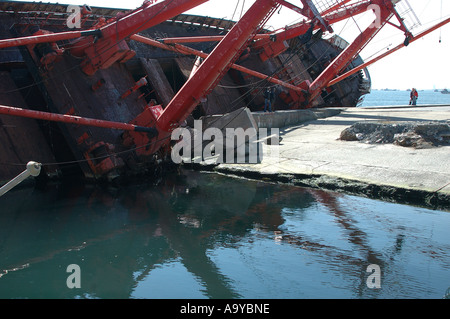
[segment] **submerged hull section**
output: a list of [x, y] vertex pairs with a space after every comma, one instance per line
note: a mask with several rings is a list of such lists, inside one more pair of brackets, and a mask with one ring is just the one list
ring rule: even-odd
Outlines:
[[[126, 123], [139, 120], [139, 124], [151, 126], [153, 121], [149, 111], [155, 104], [165, 108], [191, 75], [196, 57], [165, 50], [131, 40], [119, 43], [117, 50], [121, 55], [116, 61], [88, 76], [83, 60], [73, 54], [66, 53], [52, 55], [55, 49], [48, 45], [32, 45], [0, 50], [0, 64], [2, 80], [0, 88], [0, 104], [20, 107], [28, 109]], [[146, 152], [146, 147], [137, 147], [130, 135], [119, 130], [60, 123], [51, 123], [26, 119], [15, 119], [13, 124], [9, 124], [9, 116], [0, 116], [2, 146], [10, 150], [0, 153], [0, 163], [25, 164], [30, 160], [43, 162], [47, 176], [55, 176], [62, 172], [69, 172], [79, 174], [88, 179], [112, 178], [124, 175], [140, 175], [157, 167], [164, 159], [162, 154]], [[246, 49], [235, 63], [291, 84], [297, 85], [306, 80], [312, 82], [330, 62], [345, 47], [334, 39], [324, 40], [319, 31], [306, 44], [296, 38], [284, 43], [287, 47], [283, 54], [262, 61], [258, 48]], [[255, 113], [264, 109], [263, 89], [274, 84], [231, 68], [205, 99], [201, 101], [187, 121], [204, 116], [229, 113], [245, 106]], [[52, 32], [70, 31], [66, 23], [68, 17], [66, 5], [9, 1], [0, 3], [0, 38], [5, 39], [30, 35], [41, 29]], [[231, 21], [200, 16], [181, 15], [139, 33], [151, 39], [191, 36], [220, 36], [226, 34], [235, 23]], [[313, 101], [312, 107], [340, 106], [357, 106], [363, 95], [370, 91], [370, 77], [357, 74], [329, 88]], [[303, 108], [294, 91], [276, 84], [273, 108], [277, 110]], [[83, 21], [83, 29], [89, 29], [102, 17], [106, 20], [116, 17], [122, 10], [103, 8], [91, 8], [95, 20], [87, 19]], [[192, 44], [188, 46], [205, 53], [210, 53], [218, 42], [211, 41]], [[13, 170], [0, 169], [0, 180], [7, 180], [17, 173], [18, 164]], [[12, 125], [24, 135], [20, 139], [8, 133], [8, 125]], [[362, 59], [355, 59], [352, 66], [362, 64]], [[19, 150], [27, 152], [19, 156]], [[149, 149], [151, 138], [147, 137]]]

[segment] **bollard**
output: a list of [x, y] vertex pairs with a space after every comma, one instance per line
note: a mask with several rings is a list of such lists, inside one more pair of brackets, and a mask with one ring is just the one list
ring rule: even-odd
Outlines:
[[35, 162], [31, 161], [29, 162], [28, 162], [26, 170], [13, 179], [2, 187], [0, 189], [0, 197], [18, 185], [26, 179], [31, 176], [35, 177], [39, 176], [41, 170], [42, 164]]

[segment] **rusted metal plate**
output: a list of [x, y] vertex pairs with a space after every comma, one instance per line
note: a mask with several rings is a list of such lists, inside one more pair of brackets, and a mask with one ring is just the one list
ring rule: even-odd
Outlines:
[[166, 77], [158, 61], [154, 59], [144, 59], [139, 59], [143, 68], [147, 74], [152, 87], [156, 92], [156, 94], [159, 98], [160, 102], [164, 107], [167, 106], [174, 96], [175, 94]]
[[[246, 106], [245, 99], [243, 99], [239, 91], [234, 88], [235, 84], [229, 74], [225, 74], [218, 86], [215, 87], [209, 94], [201, 105], [204, 115], [221, 114], [225, 114]], [[175, 60], [182, 73], [186, 79], [189, 77], [193, 67], [194, 60], [189, 57], [175, 58]]]
[[[2, 115], [0, 117], [0, 180], [3, 182], [12, 178], [24, 171], [28, 162], [33, 161], [39, 162], [44, 164], [57, 162], [38, 124], [35, 120]], [[21, 107], [26, 108], [26, 104], [11, 77], [9, 72], [4, 71], [0, 73], [0, 104], [10, 106]], [[47, 174], [52, 177], [58, 173], [58, 167], [53, 164], [45, 166], [41, 174]]]
[[[80, 60], [65, 54], [62, 60], [54, 64], [50, 71], [39, 73], [42, 83], [41, 92], [46, 97], [50, 113], [67, 114], [89, 118], [117, 122], [128, 123], [141, 114], [148, 103], [141, 96], [139, 90], [129, 95], [125, 98], [120, 97], [135, 85], [135, 80], [124, 64], [116, 63], [107, 69], [97, 71], [92, 77], [83, 73], [80, 67]], [[59, 127], [82, 170], [86, 178], [96, 178], [102, 176], [105, 170], [113, 167], [118, 169], [123, 166], [122, 160], [113, 155], [118, 153], [129, 155], [123, 147], [121, 136], [124, 131], [104, 128], [90, 127], [59, 123]], [[92, 86], [99, 81], [103, 81], [104, 85], [93, 91]], [[29, 67], [34, 68], [38, 72], [35, 65], [29, 61]], [[103, 166], [109, 160], [108, 167]], [[93, 166], [99, 165], [98, 171]], [[108, 159], [108, 153], [113, 156]]]
[[[0, 64], [9, 64], [14, 63], [23, 62], [23, 59], [18, 48], [16, 47], [12, 47], [5, 49], [0, 49]], [[14, 23], [13, 17], [4, 14], [0, 14], [0, 39], [7, 39], [13, 37], [9, 29]]]

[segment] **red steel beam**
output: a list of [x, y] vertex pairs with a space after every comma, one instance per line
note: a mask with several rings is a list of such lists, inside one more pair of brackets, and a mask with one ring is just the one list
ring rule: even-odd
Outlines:
[[[180, 43], [190, 43], [211, 42], [219, 42], [226, 36], [222, 35], [224, 36], [207, 36], [185, 37], [178, 37], [168, 38], [158, 39], [163, 43], [167, 44]], [[254, 37], [255, 40], [260, 39], [268, 39], [270, 38], [270, 34], [259, 34]]]
[[79, 125], [113, 129], [130, 131], [143, 132], [156, 132], [154, 128], [150, 128], [138, 126], [132, 124], [116, 122], [87, 118], [77, 116], [57, 114], [14, 107], [8, 106], [0, 105], [0, 114], [21, 117], [50, 121], [74, 124]]
[[[366, 1], [330, 14], [327, 14], [335, 10], [329, 10], [325, 11], [326, 17], [323, 13], [323, 18], [329, 25], [336, 23], [367, 11], [372, 2]], [[309, 29], [311, 20], [283, 28], [285, 30], [272, 33], [263, 34], [259, 34], [254, 37], [254, 40], [269, 39], [275, 35], [278, 39], [287, 40], [303, 34]], [[166, 44], [183, 43], [217, 42], [221, 41], [226, 36], [197, 36], [195, 37], [178, 37], [158, 39], [158, 41]], [[316, 25], [314, 29], [319, 29], [320, 25]], [[338, 9], [342, 4], [335, 7]], [[283, 5], [286, 2], [279, 2]]]
[[282, 0], [277, 0], [277, 2], [286, 7], [294, 11], [295, 12], [300, 14], [306, 16], [307, 12], [305, 11], [307, 11], [305, 7], [304, 8], [300, 8], [286, 1]]
[[172, 129], [178, 126], [181, 121], [184, 121], [197, 105], [202, 97], [206, 95], [213, 85], [223, 74], [230, 66], [234, 58], [251, 37], [262, 21], [264, 21], [276, 5], [275, 0], [257, 0], [239, 21], [233, 27], [223, 40], [216, 46], [212, 53], [208, 56], [194, 75], [188, 80], [171, 101], [157, 120], [157, 126], [158, 130], [168, 132]]
[[329, 8], [321, 13], [322, 16], [334, 11], [345, 5], [347, 3], [353, 1], [351, 0], [344, 0], [342, 1], [341, 1], [337, 4]]
[[[323, 16], [324, 21], [331, 25], [352, 17], [366, 12], [371, 4], [370, 1], [367, 1], [345, 9], [335, 12]], [[276, 40], [287, 40], [304, 34], [308, 30], [310, 26], [311, 20], [303, 22], [286, 27], [283, 31], [280, 31], [270, 34], [272, 36], [276, 36]], [[315, 30], [320, 28], [320, 25], [316, 24], [314, 28]]]
[[358, 3], [350, 7], [346, 8], [344, 8], [341, 10], [324, 15], [324, 20], [328, 22], [329, 24], [333, 24], [366, 12], [372, 4], [370, 0], [364, 2]]
[[[328, 86], [331, 86], [358, 72], [367, 67], [388, 56], [405, 47], [406, 45], [403, 43], [381, 55], [368, 61], [353, 69], [343, 74], [329, 82]], [[450, 18], [449, 18], [421, 33], [417, 35], [410, 39], [409, 44], [431, 33], [449, 23], [450, 23]]]
[[100, 69], [104, 69], [109, 68], [113, 63], [127, 61], [136, 54], [130, 49], [124, 41], [132, 35], [159, 24], [177, 15], [195, 7], [209, 0], [165, 0], [152, 5], [146, 2], [139, 8], [131, 12], [104, 26], [100, 27], [101, 37], [93, 42], [93, 38], [89, 37], [85, 38], [79, 42], [72, 44], [71, 53], [78, 57], [84, 57], [82, 64], [82, 69], [85, 74], [92, 75]]
[[126, 38], [133, 34], [140, 32], [165, 21], [179, 14], [189, 10], [209, 0], [165, 0], [152, 5], [145, 4], [139, 8], [113, 22], [102, 27], [98, 30], [76, 31], [71, 31], [45, 35], [23, 37], [19, 38], [0, 40], [0, 49], [3, 48], [27, 45], [32, 44], [57, 42], [58, 41], [75, 39], [92, 35], [96, 35], [100, 37], [102, 41], [111, 41], [111, 39], [117, 42]]
[[381, 29], [393, 15], [392, 10], [394, 10], [392, 3], [381, 0], [376, 1], [380, 8], [380, 17], [376, 18], [372, 25], [365, 30], [345, 49], [329, 65], [312, 83], [309, 88], [309, 101], [313, 100], [320, 94], [323, 89], [327, 87], [331, 80], [337, 76], [361, 51], [373, 38]]
[[[178, 44], [171, 45], [167, 45], [158, 41], [139, 35], [132, 35], [130, 39], [153, 46], [163, 49], [180, 53], [188, 55], [195, 55], [202, 58], [206, 59], [209, 55], [201, 51], [185, 46]], [[269, 76], [264, 74], [233, 63], [230, 67], [236, 70], [253, 76], [257, 78], [263, 79], [269, 82], [280, 85], [287, 88], [300, 92], [301, 88], [298, 87], [291, 84]]]
[[182, 13], [200, 5], [208, 1], [209, 0], [165, 0], [152, 5], [144, 5], [140, 8], [112, 23], [101, 28], [102, 33], [104, 38], [110, 38], [115, 40], [124, 39], [131, 35], [145, 30], [153, 26], [157, 25]]
[[158, 39], [163, 43], [167, 44], [180, 43], [190, 43], [211, 42], [219, 42], [225, 37], [223, 36], [198, 36], [194, 37], [178, 37], [168, 38]]
[[86, 36], [99, 34], [97, 30], [91, 30], [87, 31], [73, 31], [42, 35], [32, 36], [17, 38], [0, 40], [0, 49], [3, 48], [13, 47], [27, 45], [43, 43], [48, 43], [79, 38]]

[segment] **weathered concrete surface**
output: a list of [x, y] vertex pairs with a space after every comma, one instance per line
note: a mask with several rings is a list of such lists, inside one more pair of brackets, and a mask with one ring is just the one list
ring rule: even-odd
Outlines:
[[274, 112], [254, 112], [252, 113], [256, 123], [259, 128], [279, 128], [291, 126], [314, 120], [336, 115], [340, 113], [342, 109], [334, 108], [328, 109], [322, 109], [300, 110], [285, 110]]
[[250, 177], [286, 182], [304, 186], [318, 187], [342, 191], [411, 204], [424, 205], [435, 208], [450, 210], [450, 146], [445, 146], [422, 149], [407, 148], [391, 144], [367, 144], [356, 141], [346, 141], [338, 140], [342, 131], [356, 122], [371, 121], [399, 122], [406, 121], [442, 121], [450, 119], [450, 106], [439, 107], [351, 108], [344, 109], [336, 116], [314, 120], [297, 126], [280, 128], [282, 139], [277, 151], [270, 145], [264, 146], [264, 157], [260, 164], [222, 164], [216, 167], [217, 171]]

